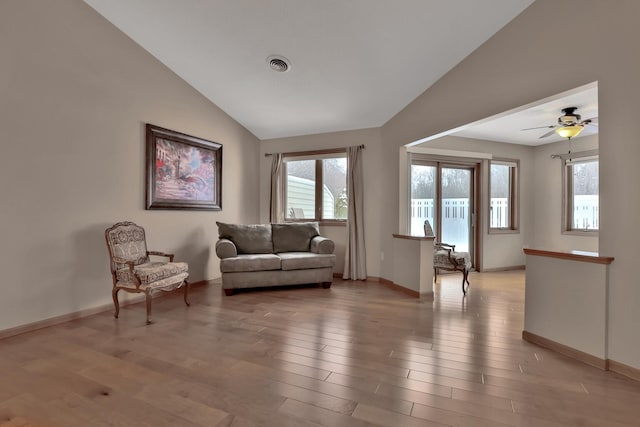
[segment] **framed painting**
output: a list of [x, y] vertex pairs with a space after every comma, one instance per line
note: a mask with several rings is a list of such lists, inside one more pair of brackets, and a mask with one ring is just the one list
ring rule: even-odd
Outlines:
[[222, 144], [156, 126], [151, 124], [146, 124], [146, 209], [221, 210], [222, 170]]

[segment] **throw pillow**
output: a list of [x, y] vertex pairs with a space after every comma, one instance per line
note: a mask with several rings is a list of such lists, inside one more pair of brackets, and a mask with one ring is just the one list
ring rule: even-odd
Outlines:
[[272, 224], [273, 246], [274, 253], [287, 252], [302, 252], [310, 250], [310, 243], [312, 238], [319, 235], [319, 224], [316, 222], [307, 222], [303, 223]]
[[271, 226], [267, 224], [244, 225], [240, 224], [228, 224], [220, 222], [216, 222], [218, 226], [219, 234], [219, 238], [225, 238], [231, 240], [236, 246], [238, 254], [252, 254], [273, 253], [272, 234]]

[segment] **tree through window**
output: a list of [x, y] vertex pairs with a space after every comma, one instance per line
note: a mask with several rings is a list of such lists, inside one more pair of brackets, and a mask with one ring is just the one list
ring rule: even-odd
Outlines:
[[518, 160], [492, 160], [490, 167], [490, 189], [489, 212], [489, 230], [494, 231], [517, 230], [517, 200]]
[[599, 227], [599, 162], [597, 157], [592, 158], [575, 159], [566, 162], [565, 168], [566, 194], [566, 231], [598, 231]]
[[313, 158], [313, 155], [305, 156], [293, 156], [285, 158], [286, 182], [286, 204], [285, 219], [292, 221], [305, 220], [328, 221], [347, 221], [347, 203], [346, 174], [347, 170], [346, 153], [333, 153], [328, 155], [323, 155]]

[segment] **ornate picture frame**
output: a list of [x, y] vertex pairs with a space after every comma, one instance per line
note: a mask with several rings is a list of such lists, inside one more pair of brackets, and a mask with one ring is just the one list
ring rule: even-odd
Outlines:
[[146, 209], [221, 210], [222, 206], [222, 144], [174, 131], [150, 124], [146, 124]]

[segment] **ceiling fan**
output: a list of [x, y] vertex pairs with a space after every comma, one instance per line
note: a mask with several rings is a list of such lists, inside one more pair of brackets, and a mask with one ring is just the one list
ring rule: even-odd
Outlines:
[[523, 131], [527, 130], [542, 129], [552, 129], [538, 138], [541, 139], [551, 136], [553, 133], [557, 133], [562, 136], [570, 138], [576, 136], [588, 125], [597, 126], [597, 117], [581, 120], [581, 115], [576, 113], [577, 107], [567, 107], [562, 110], [563, 115], [558, 117], [557, 124], [545, 126], [522, 129]]

